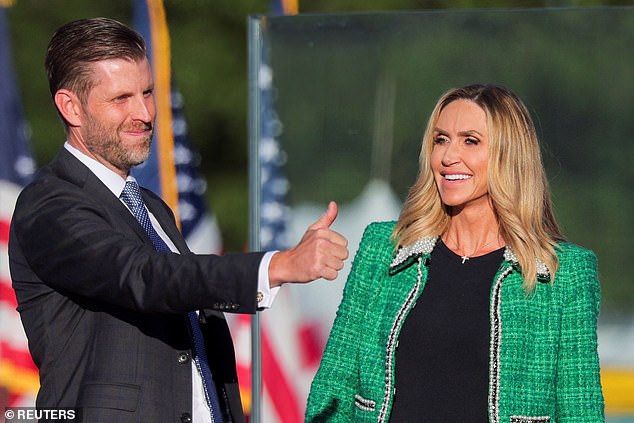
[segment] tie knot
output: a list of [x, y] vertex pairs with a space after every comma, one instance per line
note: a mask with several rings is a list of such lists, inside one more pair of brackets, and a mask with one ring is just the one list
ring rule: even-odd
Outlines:
[[135, 209], [144, 204], [138, 184], [134, 181], [126, 181], [125, 185], [120, 197], [130, 209]]

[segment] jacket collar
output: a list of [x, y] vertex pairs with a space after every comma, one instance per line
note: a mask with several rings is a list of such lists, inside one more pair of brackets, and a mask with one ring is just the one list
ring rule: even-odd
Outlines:
[[[401, 247], [395, 252], [394, 257], [390, 266], [390, 273], [394, 274], [407, 267], [415, 261], [419, 257], [427, 258], [433, 250], [440, 236], [434, 237], [425, 237], [405, 246]], [[504, 260], [515, 267], [520, 272], [519, 262], [517, 258], [510, 247], [506, 245], [504, 253]], [[548, 268], [544, 262], [536, 258], [537, 272], [538, 278], [550, 280], [550, 273]]]
[[419, 256], [429, 256], [433, 250], [439, 237], [425, 237], [405, 246], [400, 247], [396, 252], [390, 267], [390, 272], [395, 272], [402, 268], [407, 267]]
[[[52, 170], [57, 176], [76, 185], [86, 192], [86, 195], [105, 205], [116, 213], [122, 221], [127, 223], [141, 239], [151, 244], [146, 233], [135, 218], [111, 190], [83, 163], [63, 146], [51, 164]], [[146, 206], [161, 224], [163, 230], [181, 253], [189, 252], [187, 245], [180, 235], [176, 226], [172, 224], [173, 218], [156, 195], [152, 195], [148, 190], [142, 188], [141, 193]]]

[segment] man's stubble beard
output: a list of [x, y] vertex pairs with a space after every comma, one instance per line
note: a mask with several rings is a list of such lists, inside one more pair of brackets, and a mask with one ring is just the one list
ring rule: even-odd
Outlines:
[[[115, 128], [108, 128], [96, 119], [90, 116], [86, 125], [85, 138], [85, 142], [88, 149], [94, 154], [99, 156], [118, 169], [127, 173], [131, 168], [140, 164], [147, 160], [149, 156], [152, 139], [152, 131], [142, 139], [142, 144], [138, 144], [135, 149], [126, 149], [120, 136], [120, 131], [131, 128], [126, 128], [125, 124]], [[153, 125], [140, 123], [136, 128], [142, 127], [151, 130]]]

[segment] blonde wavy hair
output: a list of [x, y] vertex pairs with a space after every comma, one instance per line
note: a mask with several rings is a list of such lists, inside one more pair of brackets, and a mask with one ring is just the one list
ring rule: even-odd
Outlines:
[[471, 100], [485, 111], [489, 141], [488, 174], [488, 191], [498, 222], [501, 234], [517, 258], [522, 270], [525, 291], [530, 292], [536, 287], [538, 260], [546, 264], [552, 277], [556, 273], [559, 263], [555, 250], [558, 241], [564, 240], [552, 209], [551, 196], [542, 161], [539, 144], [532, 119], [525, 105], [515, 94], [503, 87], [492, 85], [471, 85], [447, 91], [438, 101], [430, 117], [423, 137], [419, 161], [419, 173], [416, 181], [410, 189], [392, 236], [397, 247], [408, 245], [423, 237], [440, 236], [448, 229], [451, 220], [450, 208], [442, 203], [430, 164], [430, 158], [433, 147], [433, 131], [440, 114], [449, 103], [458, 100]]

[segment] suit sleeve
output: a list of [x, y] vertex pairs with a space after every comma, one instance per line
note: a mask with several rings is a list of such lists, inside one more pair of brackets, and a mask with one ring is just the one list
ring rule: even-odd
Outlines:
[[[163, 313], [181, 313], [195, 309], [208, 308], [232, 312], [253, 313], [256, 309], [256, 291], [258, 266], [262, 255], [258, 253], [240, 254], [229, 254], [225, 256], [157, 253], [151, 245], [131, 229], [134, 223], [126, 223], [126, 209], [114, 195], [97, 200], [85, 194], [91, 187], [78, 187], [68, 183], [51, 183], [49, 178], [27, 188], [19, 198], [13, 218], [10, 245], [12, 278], [18, 295], [35, 297], [46, 293], [36, 291], [45, 287], [62, 292], [72, 298], [110, 304], [137, 311]], [[128, 212], [127, 219], [133, 218]]]
[[342, 299], [322, 359], [319, 369], [312, 383], [308, 401], [305, 421], [310, 423], [325, 422], [333, 423], [354, 421], [354, 395], [359, 392], [359, 356], [358, 347], [362, 336], [368, 301], [373, 290], [372, 281], [367, 278], [370, 266], [378, 264], [377, 252], [390, 254], [389, 251], [381, 251], [381, 247], [374, 245], [376, 238], [373, 232], [374, 225], [370, 225], [365, 232], [356, 255], [344, 290]]
[[567, 284], [566, 302], [563, 309], [562, 330], [557, 371], [557, 422], [596, 422], [604, 420], [603, 396], [601, 387], [599, 361], [597, 347], [597, 324], [600, 300], [600, 289], [597, 272], [597, 258], [592, 252], [585, 250], [577, 250], [571, 259], [562, 262], [558, 274]]

